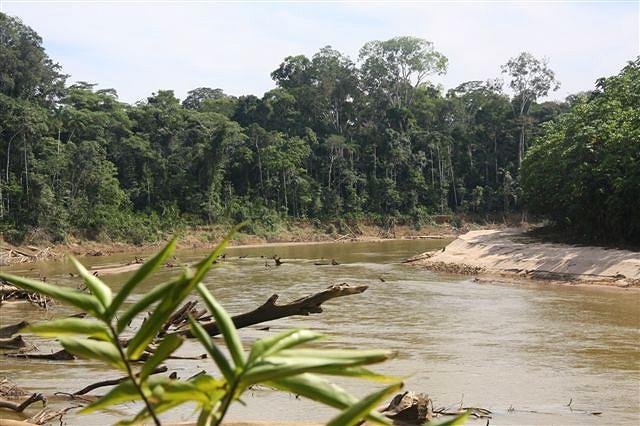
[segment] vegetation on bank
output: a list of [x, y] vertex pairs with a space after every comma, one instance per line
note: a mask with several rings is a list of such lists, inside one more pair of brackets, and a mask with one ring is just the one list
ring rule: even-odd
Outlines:
[[570, 111], [544, 126], [543, 135], [527, 154], [522, 167], [522, 184], [527, 205], [532, 212], [547, 215], [561, 231], [565, 231], [582, 240], [640, 242], [640, 58], [628, 64], [617, 76], [600, 79], [592, 93], [578, 97], [573, 104]]
[[[564, 102], [537, 102], [559, 85], [547, 63], [525, 52], [508, 61], [502, 68], [514, 96], [505, 94], [501, 80], [468, 81], [446, 92], [428, 81], [430, 75], [446, 73], [447, 59], [430, 42], [408, 36], [369, 42], [361, 49], [357, 62], [327, 46], [311, 57], [288, 56], [271, 75], [277, 87], [261, 96], [228, 96], [221, 89], [195, 88], [182, 102], [169, 90], [162, 90], [133, 105], [121, 103], [114, 89], [99, 89], [87, 82], [69, 84], [60, 67], [48, 57], [37, 34], [19, 20], [0, 13], [0, 233], [14, 243], [35, 232], [42, 240], [64, 241], [69, 233], [88, 239], [140, 242], [157, 240], [183, 226], [238, 223], [247, 220], [261, 225], [250, 232], [269, 233], [291, 220], [307, 220], [321, 224], [367, 220], [386, 228], [401, 222], [421, 226], [439, 214], [502, 215], [523, 209], [521, 182], [527, 182], [527, 200], [535, 212], [550, 213], [555, 222], [578, 224], [567, 206], [577, 212], [582, 204], [571, 204], [581, 194], [565, 192], [563, 203], [550, 205], [542, 200], [546, 177], [535, 171], [545, 143], [565, 126], [582, 106], [586, 97], [599, 95], [571, 96]], [[603, 168], [597, 189], [619, 191], [618, 201], [599, 196], [590, 201], [609, 203], [606, 208], [615, 212], [617, 224], [628, 220], [631, 204], [618, 202], [633, 193], [637, 180], [624, 183], [629, 169], [637, 165], [637, 139], [627, 138], [629, 151], [609, 150], [607, 165], [627, 164], [613, 174]], [[565, 181], [567, 168], [551, 167], [556, 180]], [[620, 132], [638, 132], [630, 107], [628, 126]], [[527, 152], [532, 144], [541, 144], [527, 163]], [[605, 134], [612, 123], [602, 116], [601, 123]], [[583, 226], [603, 222], [594, 219]], [[589, 167], [578, 168], [588, 175]]]

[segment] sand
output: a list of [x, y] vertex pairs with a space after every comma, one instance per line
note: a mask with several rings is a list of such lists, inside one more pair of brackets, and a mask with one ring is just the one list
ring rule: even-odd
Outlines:
[[621, 287], [640, 287], [640, 252], [588, 246], [579, 246], [542, 242], [526, 236], [524, 229], [505, 229], [501, 230], [482, 230], [469, 232], [460, 236], [441, 251], [423, 254], [408, 260], [407, 263], [422, 266], [433, 270], [478, 275], [498, 275], [577, 283], [614, 285]]

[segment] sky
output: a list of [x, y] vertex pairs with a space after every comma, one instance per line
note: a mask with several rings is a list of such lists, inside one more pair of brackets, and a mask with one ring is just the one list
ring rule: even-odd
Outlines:
[[524, 50], [547, 59], [562, 87], [547, 98], [562, 100], [569, 94], [591, 89], [596, 79], [618, 73], [625, 63], [640, 54], [640, 1], [436, 1], [313, 1], [232, 1], [70, 0], [0, 0], [0, 11], [21, 19], [40, 34], [49, 56], [63, 67], [70, 80], [97, 83], [99, 88], [115, 88], [123, 101], [134, 103], [161, 89], [172, 89], [182, 99], [189, 90], [198, 87], [220, 88], [231, 95], [262, 94], [275, 86], [269, 75], [286, 56], [303, 54], [309, 57], [328, 44], [356, 61], [359, 49], [369, 40], [383, 40], [405, 35], [423, 38], [434, 43], [435, 48], [449, 58], [448, 73], [431, 80], [447, 89], [466, 81], [500, 77], [500, 66]]

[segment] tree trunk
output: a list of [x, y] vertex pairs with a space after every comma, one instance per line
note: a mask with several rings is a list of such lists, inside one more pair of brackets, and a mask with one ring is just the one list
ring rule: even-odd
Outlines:
[[[369, 287], [364, 285], [352, 286], [346, 283], [337, 285], [333, 285], [315, 294], [304, 297], [283, 305], [277, 305], [276, 303], [279, 297], [277, 294], [272, 295], [264, 304], [252, 311], [232, 317], [233, 322], [236, 328], [241, 328], [290, 316], [306, 316], [317, 313], [321, 313], [322, 309], [321, 305], [328, 300], [339, 297], [362, 293]], [[219, 328], [215, 322], [211, 322], [202, 325], [210, 336], [215, 336], [220, 334]], [[176, 333], [189, 337], [194, 337], [189, 330], [184, 330]]]

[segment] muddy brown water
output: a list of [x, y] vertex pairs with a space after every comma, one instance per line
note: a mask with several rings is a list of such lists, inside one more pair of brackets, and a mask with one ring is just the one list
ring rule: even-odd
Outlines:
[[[246, 345], [258, 338], [293, 327], [303, 327], [331, 335], [319, 345], [327, 347], [356, 348], [383, 348], [398, 351], [397, 358], [376, 367], [376, 371], [395, 376], [407, 376], [407, 389], [429, 393], [436, 406], [479, 406], [493, 411], [492, 425], [529, 425], [640, 424], [640, 291], [632, 290], [527, 284], [477, 284], [467, 277], [440, 274], [402, 265], [400, 261], [416, 253], [444, 246], [447, 241], [390, 241], [386, 242], [307, 245], [229, 249], [226, 263], [207, 277], [206, 284], [231, 313], [240, 313], [259, 305], [275, 292], [285, 300], [307, 295], [337, 282], [371, 285], [365, 293], [330, 301], [321, 315], [288, 318], [271, 323], [269, 332], [253, 327], [239, 331]], [[47, 393], [59, 391], [73, 392], [93, 382], [120, 376], [97, 363], [83, 361], [57, 362], [0, 358], [0, 377], [7, 376], [22, 388]], [[336, 412], [285, 393], [259, 389], [244, 396], [245, 406], [235, 405], [229, 415], [230, 420], [327, 421]], [[3, 268], [14, 273], [48, 277], [48, 281], [70, 286], [78, 285], [77, 278], [70, 278], [71, 266], [65, 262], [46, 262]], [[74, 312], [61, 305], [45, 312], [25, 303], [0, 307], [0, 321], [4, 325], [24, 319], [33, 322]], [[131, 403], [110, 411], [86, 416], [68, 415], [64, 418], [69, 425], [99, 425], [112, 423], [124, 413], [132, 413], [140, 407]], [[168, 362], [169, 368], [185, 378], [203, 369], [216, 373], [209, 360]], [[372, 391], [378, 385], [354, 380], [335, 380], [359, 396]], [[93, 266], [120, 263], [134, 258], [132, 253], [102, 258], [86, 258], [82, 261]], [[136, 297], [177, 272], [169, 267], [142, 285]], [[176, 254], [180, 262], [191, 262], [205, 255], [204, 251], [183, 251]], [[185, 407], [165, 417], [172, 420], [191, 419], [191, 407]], [[27, 335], [43, 351], [55, 350], [55, 344]], [[192, 341], [181, 349], [181, 354], [203, 353]], [[114, 288], [130, 274], [104, 277]], [[277, 253], [286, 263], [277, 268], [267, 259]], [[314, 261], [336, 259], [338, 266], [315, 266]], [[486, 424], [486, 419], [469, 424]], [[603, 412], [596, 416], [587, 412]]]

